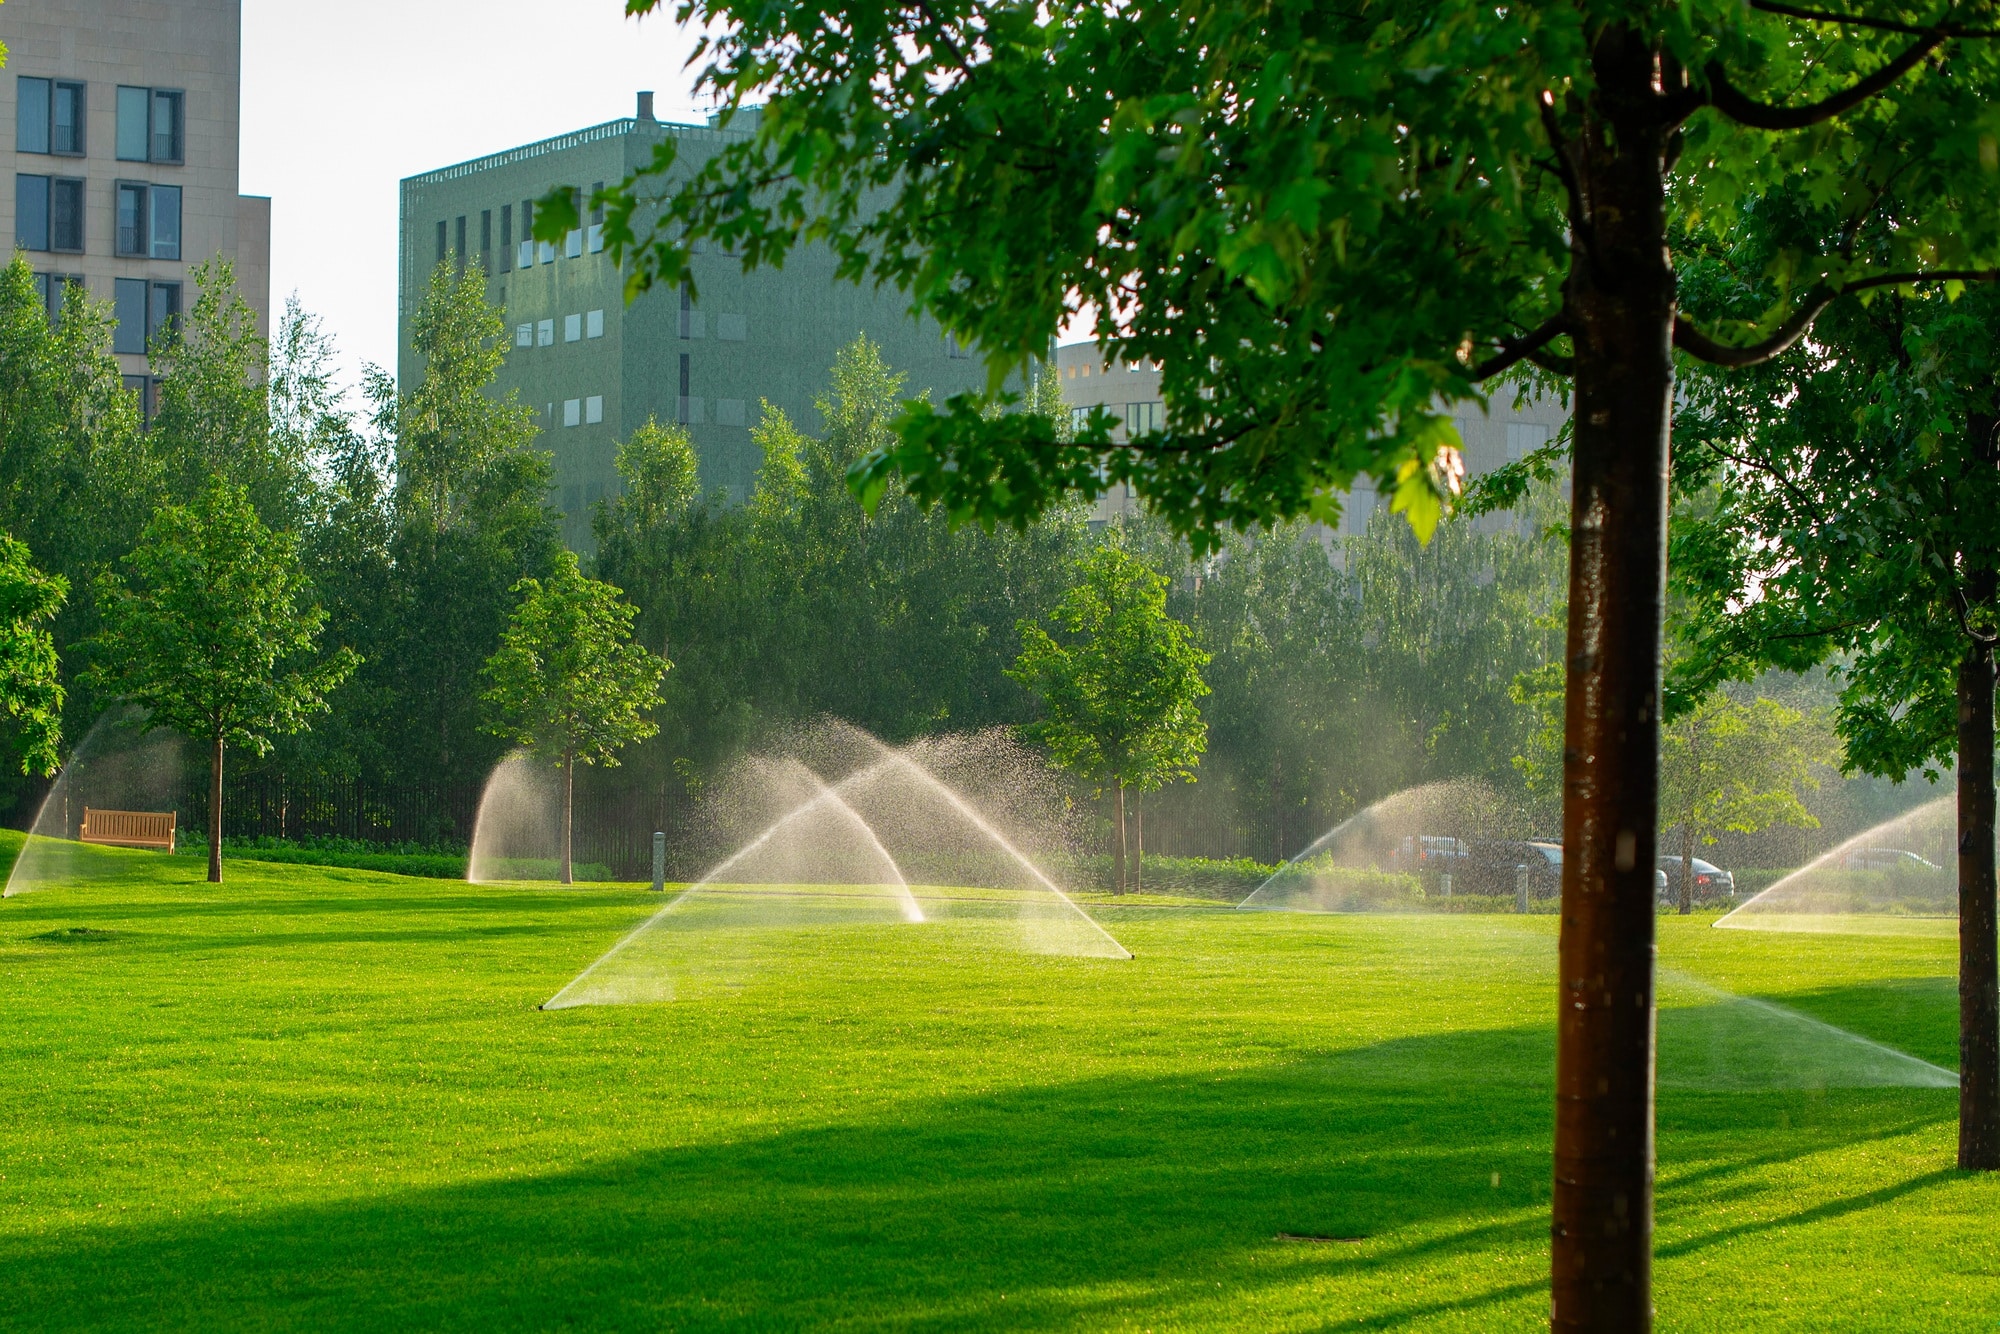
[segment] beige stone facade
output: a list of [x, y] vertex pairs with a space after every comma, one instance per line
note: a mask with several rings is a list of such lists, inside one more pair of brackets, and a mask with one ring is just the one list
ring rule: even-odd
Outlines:
[[[12, 180], [0, 182], [0, 220], [37, 273], [84, 281], [92, 297], [130, 315], [142, 294], [149, 324], [194, 300], [189, 270], [217, 254], [236, 263], [239, 288], [269, 333], [270, 200], [239, 195], [241, 0], [8, 0], [0, 6], [0, 38], [8, 52], [0, 94], [0, 150], [11, 154]], [[146, 375], [145, 355], [121, 350], [118, 360], [129, 377]], [[119, 342], [129, 349], [135, 330], [126, 328]]]

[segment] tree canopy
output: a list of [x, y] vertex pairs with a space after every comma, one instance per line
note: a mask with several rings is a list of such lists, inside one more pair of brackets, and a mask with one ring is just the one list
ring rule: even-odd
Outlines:
[[327, 707], [327, 695], [353, 671], [358, 659], [348, 647], [320, 653], [317, 639], [326, 613], [313, 604], [293, 535], [267, 529], [250, 503], [248, 490], [217, 478], [185, 506], [163, 506], [149, 521], [136, 548], [124, 559], [125, 575], [106, 573], [99, 578], [98, 598], [105, 624], [95, 641], [95, 677], [106, 690], [147, 710], [152, 724], [173, 729], [211, 748], [210, 880], [221, 880], [221, 777], [226, 746], [264, 754], [279, 736], [299, 731]]

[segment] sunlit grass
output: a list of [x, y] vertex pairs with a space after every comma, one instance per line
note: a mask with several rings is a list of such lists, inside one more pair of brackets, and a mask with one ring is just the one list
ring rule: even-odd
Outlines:
[[[633, 887], [485, 886], [237, 860], [218, 888], [188, 859], [92, 850], [84, 879], [0, 904], [0, 970], [11, 984], [0, 1042], [0, 1241], [6, 1251], [0, 1327], [549, 1328], [1535, 1329], [1545, 1324], [1554, 917], [1313, 917], [1161, 901], [1090, 907], [1137, 959], [1074, 959], [965, 948], [954, 934], [900, 926], [801, 930], [790, 965], [700, 1004], [536, 1009], [661, 900]], [[1711, 931], [1705, 918], [1663, 920], [1657, 1291], [1661, 1329], [1980, 1329], [2000, 1320], [2000, 1184], [1951, 1171], [1956, 1096], [1949, 1088], [1839, 1086], [1869, 1066], [1839, 1041], [1767, 1060], [1795, 1029], [1720, 992], [1763, 998], [1945, 1067], [1956, 1064], [1952, 939]]]

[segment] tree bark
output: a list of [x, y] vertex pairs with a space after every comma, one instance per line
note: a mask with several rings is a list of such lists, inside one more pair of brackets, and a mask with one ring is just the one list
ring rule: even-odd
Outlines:
[[1958, 790], [1957, 799], [1960, 938], [1960, 1126], [1957, 1166], [1969, 1170], [2000, 1170], [2000, 972], [2000, 941], [1996, 941], [1994, 702], [1995, 671], [1993, 646], [1975, 641], [1961, 660], [1958, 682]]
[[1126, 844], [1125, 791], [1123, 782], [1122, 778], [1114, 780], [1113, 885], [1114, 896], [1121, 896], [1125, 889]]
[[1574, 254], [1565, 290], [1565, 310], [1574, 343], [1575, 427], [1565, 726], [1563, 875], [1552, 1238], [1552, 1329], [1635, 1332], [1651, 1329], [1655, 898], [1661, 653], [1675, 284], [1666, 246], [1666, 152], [1673, 114], [1655, 88], [1655, 53], [1629, 29], [1612, 24], [1593, 41], [1596, 88], [1576, 141], [1560, 146], [1577, 178]]
[[1134, 884], [1135, 892], [1143, 893], [1143, 792], [1134, 801]]
[[209, 860], [207, 880], [211, 883], [222, 883], [222, 860], [221, 849], [223, 798], [224, 740], [219, 734], [213, 740], [209, 821]]
[[561, 828], [561, 848], [560, 883], [567, 885], [573, 884], [573, 780], [574, 758], [572, 754], [565, 754], [563, 766], [564, 789]]

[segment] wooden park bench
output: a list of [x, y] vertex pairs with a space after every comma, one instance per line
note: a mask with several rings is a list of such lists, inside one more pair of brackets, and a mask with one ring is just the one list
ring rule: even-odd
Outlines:
[[139, 812], [93, 809], [86, 806], [79, 839], [87, 843], [156, 849], [172, 852], [175, 846], [176, 812]]

